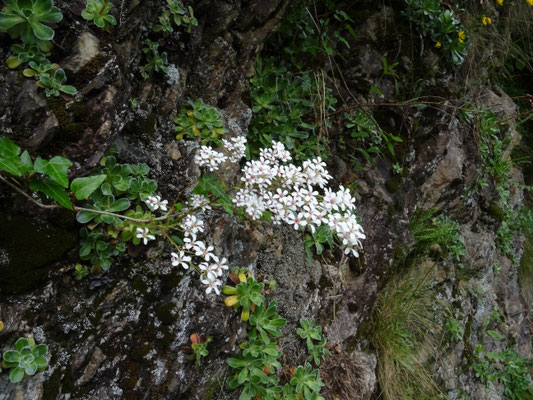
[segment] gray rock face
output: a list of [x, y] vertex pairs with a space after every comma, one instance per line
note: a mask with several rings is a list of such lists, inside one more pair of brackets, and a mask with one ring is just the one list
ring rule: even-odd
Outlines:
[[[410, 127], [421, 121], [402, 145], [405, 156], [404, 174], [394, 173], [392, 161], [385, 159], [357, 174], [357, 212], [367, 235], [360, 258], [347, 260], [344, 272], [337, 265], [343, 256], [332, 251], [308, 265], [301, 234], [291, 228], [247, 221], [212, 210], [202, 215], [210, 229], [205, 238], [232, 266], [248, 268], [259, 281], [276, 280], [276, 288], [267, 294], [268, 301], [277, 301], [279, 313], [288, 321], [280, 341], [287, 367], [305, 362], [305, 344], [294, 334], [301, 318], [315, 319], [325, 330], [334, 355], [321, 367], [326, 399], [366, 400], [378, 396], [377, 357], [360, 332], [386, 279], [399, 246], [413, 243], [408, 224], [415, 210], [437, 207], [459, 221], [467, 252], [462, 261], [475, 271], [473, 276], [463, 276], [460, 266], [445, 266], [437, 273], [440, 296], [455, 307], [455, 316], [470, 329], [460, 341], [444, 351], [434, 368], [438, 381], [452, 399], [464, 390], [474, 399], [502, 399], [503, 387], [488, 390], [471, 372], [461, 369], [472, 355], [474, 345], [483, 343], [486, 351], [498, 351], [515, 342], [522, 356], [531, 356], [530, 322], [518, 285], [516, 267], [494, 249], [496, 223], [486, 221], [485, 204], [495, 196], [488, 190], [477, 198], [463, 202], [463, 194], [481, 166], [469, 127], [443, 111], [429, 116], [421, 112], [405, 111], [405, 123]], [[167, 40], [182, 41], [185, 49], [169, 53], [169, 61], [175, 65], [177, 78], [169, 82], [159, 76], [144, 82], [135, 71], [143, 64], [141, 30], [160, 13], [160, 1], [114, 1], [119, 24], [111, 36], [85, 24], [76, 16], [83, 2], [57, 2], [66, 14], [68, 6], [73, 14], [61, 27], [72, 31], [62, 38], [61, 60], [81, 95], [75, 99], [47, 99], [34, 83], [0, 65], [0, 129], [23, 147], [30, 147], [35, 155], [64, 155], [76, 162], [75, 176], [81, 176], [96, 166], [111, 144], [115, 145], [123, 162], [147, 162], [164, 198], [173, 198], [198, 178], [201, 172], [192, 162], [198, 143], [175, 140], [172, 118], [188, 99], [202, 98], [220, 109], [230, 137], [247, 133], [252, 113], [243, 100], [257, 55], [267, 37], [276, 31], [289, 1], [199, 1], [193, 7], [201, 25], [188, 36], [177, 36]], [[224, 388], [228, 376], [227, 359], [237, 353], [246, 333], [238, 314], [223, 305], [222, 296], [208, 295], [195, 274], [171, 267], [169, 245], [161, 242], [139, 247], [137, 252], [118, 261], [108, 273], [76, 282], [73, 270], [78, 260], [75, 230], [67, 223], [66, 233], [58, 228], [48, 235], [61, 237], [61, 246], [50, 245], [45, 258], [29, 266], [45, 271], [18, 293], [0, 297], [0, 318], [6, 326], [0, 334], [0, 351], [9, 348], [19, 336], [29, 335], [50, 346], [50, 368], [18, 385], [10, 384], [6, 373], [0, 374], [0, 400], [29, 399], [229, 399], [237, 396]], [[392, 21], [394, 10], [385, 8], [371, 15], [357, 32], [369, 39], [359, 43], [343, 67], [348, 87], [363, 101], [368, 93], [365, 87], [378, 81], [385, 101], [394, 101], [394, 81], [382, 77], [381, 49], [377, 46], [390, 32], [381, 28]], [[189, 360], [190, 334], [212, 336], [208, 356], [198, 368]], [[515, 107], [508, 95], [484, 90], [485, 104], [510, 117]], [[354, 181], [350, 166], [334, 155], [328, 160], [337, 183]], [[507, 338], [500, 342], [484, 332], [496, 308], [504, 321], [497, 327]], [[0, 272], [16, 262], [0, 237]], [[238, 172], [236, 167], [223, 171], [224, 181], [232, 183]], [[524, 198], [519, 189], [511, 195], [510, 205], [519, 206]], [[403, 111], [392, 111], [387, 117], [394, 122]], [[19, 210], [46, 219], [38, 210]], [[138, 100], [138, 109], [129, 107], [129, 98]], [[0, 204], [11, 196], [2, 190]], [[517, 258], [521, 254], [518, 241], [514, 247]], [[512, 138], [518, 138], [511, 122]], [[520, 170], [512, 171], [520, 182]]]

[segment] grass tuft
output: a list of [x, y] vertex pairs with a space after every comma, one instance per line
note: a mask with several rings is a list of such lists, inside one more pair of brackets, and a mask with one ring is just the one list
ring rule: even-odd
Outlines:
[[378, 378], [384, 399], [389, 400], [414, 400], [435, 399], [441, 391], [433, 378], [428, 365], [434, 355], [438, 353], [442, 331], [442, 324], [436, 323], [436, 318], [439, 314], [440, 307], [436, 307], [432, 283], [436, 265], [431, 262], [424, 262], [417, 268], [413, 268], [405, 277], [394, 280], [378, 295], [371, 322], [374, 334], [372, 340], [378, 355]]

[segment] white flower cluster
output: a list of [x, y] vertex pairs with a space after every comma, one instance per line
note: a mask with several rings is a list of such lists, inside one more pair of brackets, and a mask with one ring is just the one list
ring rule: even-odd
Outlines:
[[[173, 266], [181, 266], [185, 269], [188, 269], [192, 261], [192, 257], [186, 254], [191, 254], [202, 259], [198, 267], [202, 274], [201, 282], [207, 286], [206, 293], [208, 294], [213, 290], [216, 294], [220, 294], [220, 287], [223, 283], [218, 279], [228, 267], [226, 258], [220, 258], [213, 253], [214, 247], [206, 245], [203, 241], [197, 239], [197, 234], [204, 232], [204, 222], [193, 215], [187, 215], [180, 225], [184, 232], [184, 248], [177, 253], [171, 253], [171, 261]], [[196, 198], [196, 201], [205, 201], [204, 199]]]
[[[350, 253], [357, 257], [361, 242], [365, 237], [363, 230], [357, 220], [355, 213], [355, 200], [347, 189], [341, 186], [336, 192], [325, 186], [331, 178], [326, 169], [326, 164], [319, 158], [305, 161], [301, 167], [286, 163], [291, 160], [291, 156], [282, 143], [274, 142], [272, 147], [260, 150], [260, 160], [248, 161], [244, 166], [241, 180], [245, 186], [235, 194], [233, 201], [236, 205], [244, 208], [246, 213], [253, 219], [259, 219], [266, 210], [272, 214], [273, 223], [278, 224], [284, 222], [291, 225], [296, 229], [308, 228], [313, 233], [320, 225], [327, 225], [340, 241], [345, 253]], [[317, 191], [319, 187], [322, 194]]]
[[240, 159], [244, 156], [246, 148], [246, 138], [243, 136], [235, 137], [229, 139], [231, 140], [222, 139], [225, 148], [230, 154], [230, 161], [235, 163], [240, 161]]
[[195, 161], [199, 166], [203, 166], [207, 167], [211, 171], [217, 170], [221, 164], [227, 160], [227, 156], [222, 153], [215, 151], [211, 147], [207, 146], [201, 146], [200, 150], [195, 156]]
[[[214, 171], [219, 169], [220, 165], [228, 159], [228, 156], [220, 152], [213, 150], [211, 147], [203, 145], [194, 158], [196, 163], [200, 166], [209, 168], [210, 171]], [[238, 137], [234, 137], [229, 139], [222, 139], [225, 149], [229, 152], [229, 161], [236, 163], [244, 156], [246, 148], [246, 139], [243, 135]]]

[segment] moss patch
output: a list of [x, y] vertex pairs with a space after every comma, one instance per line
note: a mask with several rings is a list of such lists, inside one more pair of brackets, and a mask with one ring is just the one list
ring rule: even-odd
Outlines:
[[73, 232], [60, 229], [40, 220], [19, 215], [1, 214], [0, 219], [0, 277], [0, 293], [20, 293], [33, 287], [45, 278], [49, 270], [49, 265], [53, 262], [61, 259], [63, 255], [77, 243], [77, 231]]

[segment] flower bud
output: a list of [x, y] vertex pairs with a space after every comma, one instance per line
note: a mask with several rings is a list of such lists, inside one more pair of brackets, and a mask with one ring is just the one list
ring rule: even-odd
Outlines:
[[222, 292], [227, 295], [233, 295], [237, 293], [237, 289], [235, 287], [229, 286], [228, 287], [227, 285], [222, 288]]
[[226, 306], [231, 307], [238, 303], [238, 297], [234, 295], [235, 296], [230, 296], [225, 299], [225, 301], [224, 301]]

